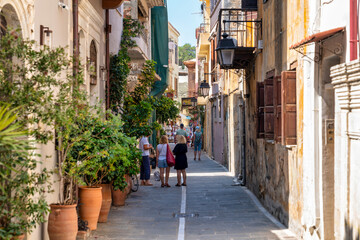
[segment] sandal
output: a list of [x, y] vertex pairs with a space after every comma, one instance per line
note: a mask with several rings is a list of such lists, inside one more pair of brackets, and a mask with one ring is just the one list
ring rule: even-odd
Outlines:
[[164, 186], [165, 188], [165, 184], [161, 184], [162, 189]]
[[167, 187], [172, 187], [167, 183], [164, 185]]
[[182, 186], [187, 186], [187, 184], [183, 183]]
[[176, 183], [178, 184], [174, 185], [177, 187], [181, 187], [181, 184]]

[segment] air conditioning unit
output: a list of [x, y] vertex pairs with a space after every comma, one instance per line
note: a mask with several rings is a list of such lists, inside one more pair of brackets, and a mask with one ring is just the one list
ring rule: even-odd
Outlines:
[[257, 48], [259, 49], [263, 49], [263, 40], [258, 40], [258, 44]]

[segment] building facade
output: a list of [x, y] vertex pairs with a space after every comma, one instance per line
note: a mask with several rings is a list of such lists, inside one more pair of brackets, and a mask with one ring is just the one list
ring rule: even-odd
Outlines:
[[178, 89], [179, 89], [178, 84], [179, 86], [179, 58], [178, 43], [180, 34], [176, 28], [169, 22], [168, 24], [169, 34], [169, 70], [168, 81], [169, 87], [168, 85], [168, 90], [171, 94], [173, 98], [177, 98], [179, 94]]
[[[354, 172], [359, 166], [356, 159], [359, 129], [357, 109], [358, 81], [357, 73], [359, 69], [357, 46], [358, 21], [356, 15], [357, 1], [299, 1], [295, 0], [241, 1], [214, 1], [202, 2], [210, 11], [210, 29], [209, 80], [212, 88], [206, 104], [206, 132], [212, 136], [205, 144], [208, 153], [225, 166], [254, 193], [269, 212], [300, 237], [304, 239], [355, 239], [359, 237], [359, 189]], [[218, 63], [216, 48], [224, 33], [237, 40], [233, 64], [229, 69], [223, 69]], [[198, 59], [204, 59], [199, 46], [205, 46], [198, 37]], [[198, 66], [198, 73], [201, 77], [202, 66]]]

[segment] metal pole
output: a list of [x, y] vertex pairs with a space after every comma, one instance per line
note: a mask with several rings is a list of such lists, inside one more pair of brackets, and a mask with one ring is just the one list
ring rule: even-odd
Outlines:
[[106, 9], [106, 29], [105, 27], [106, 35], [106, 66], [107, 72], [106, 91], [106, 109], [109, 109], [110, 107], [110, 62], [109, 38], [110, 31], [109, 16], [109, 9]]

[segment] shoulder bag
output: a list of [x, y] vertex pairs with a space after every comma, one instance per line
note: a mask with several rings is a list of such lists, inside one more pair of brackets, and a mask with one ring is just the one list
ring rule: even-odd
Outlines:
[[167, 164], [169, 167], [173, 167], [175, 164], [175, 159], [170, 148], [169, 144], [167, 144], [167, 149], [166, 158]]

